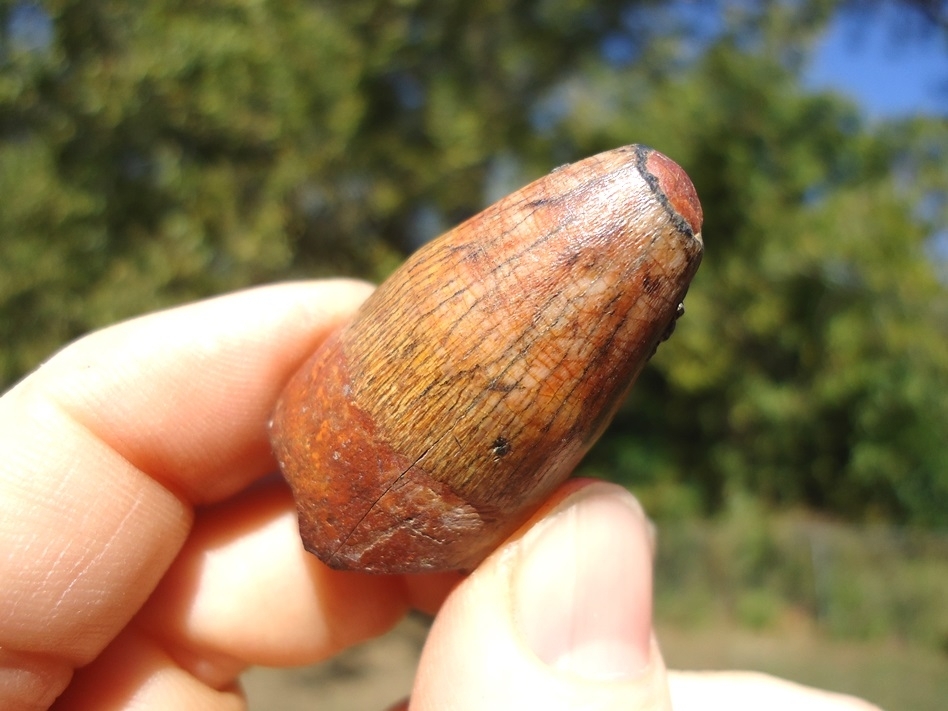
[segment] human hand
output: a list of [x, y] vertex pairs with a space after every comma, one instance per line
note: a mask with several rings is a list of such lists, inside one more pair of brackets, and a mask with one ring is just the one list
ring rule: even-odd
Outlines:
[[260, 288], [140, 318], [97, 332], [67, 348], [0, 399], [0, 615], [0, 709], [242, 708], [238, 676], [248, 665], [290, 666], [318, 661], [387, 630], [411, 607], [438, 613], [421, 662], [412, 700], [412, 709], [668, 709], [670, 694], [677, 709], [748, 708], [869, 709], [867, 704], [757, 676], [679, 676], [667, 674], [651, 630], [651, 554], [648, 523], [633, 498], [617, 486], [569, 481], [521, 531], [465, 580], [453, 573], [424, 576], [371, 576], [330, 570], [300, 548], [292, 501], [283, 483], [265, 476], [276, 469], [267, 441], [266, 420], [283, 384], [317, 344], [350, 315], [370, 289], [354, 282], [332, 281]]

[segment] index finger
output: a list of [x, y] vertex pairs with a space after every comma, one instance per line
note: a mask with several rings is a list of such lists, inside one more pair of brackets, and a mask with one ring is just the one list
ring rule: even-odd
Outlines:
[[302, 360], [330, 332], [347, 319], [369, 291], [368, 285], [347, 281], [281, 285], [252, 290], [136, 319], [90, 335], [67, 348], [0, 399], [0, 572], [0, 668], [0, 686], [30, 684], [61, 689], [62, 676], [93, 658], [141, 606], [178, 552], [189, 531], [195, 505], [221, 500], [275, 467], [267, 442], [265, 425], [279, 389]]

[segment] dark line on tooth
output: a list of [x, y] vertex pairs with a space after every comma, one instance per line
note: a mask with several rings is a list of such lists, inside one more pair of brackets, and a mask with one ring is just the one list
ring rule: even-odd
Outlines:
[[649, 155], [655, 151], [647, 146], [637, 145], [635, 150], [636, 158], [635, 165], [638, 171], [669, 216], [679, 231], [693, 238], [695, 234], [690, 224], [678, 212], [671, 204], [666, 194], [661, 188], [657, 177], [648, 170], [647, 163]]

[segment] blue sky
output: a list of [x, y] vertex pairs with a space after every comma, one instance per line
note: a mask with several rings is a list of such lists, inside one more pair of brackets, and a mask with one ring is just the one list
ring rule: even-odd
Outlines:
[[[832, 89], [848, 95], [860, 104], [871, 119], [894, 118], [916, 113], [934, 114], [948, 117], [948, 34], [933, 30], [929, 22], [909, 6], [896, 0], [884, 0], [878, 3], [855, 3], [856, 12], [838, 12], [817, 50], [805, 78], [807, 86], [816, 89]], [[32, 46], [45, 46], [51, 39], [52, 25], [38, 3], [24, 2], [16, 4], [11, 21], [13, 34]], [[707, 24], [709, 18], [703, 12], [708, 6], [686, 1], [679, 10], [696, 14], [702, 24]]]
[[863, 107], [870, 118], [881, 119], [924, 113], [948, 117], [948, 40], [936, 32], [916, 31], [925, 24], [914, 12], [903, 5], [889, 2], [869, 14], [872, 19], [855, 18], [844, 13], [838, 15], [820, 44], [806, 78], [807, 86], [817, 89], [833, 89], [852, 97]]

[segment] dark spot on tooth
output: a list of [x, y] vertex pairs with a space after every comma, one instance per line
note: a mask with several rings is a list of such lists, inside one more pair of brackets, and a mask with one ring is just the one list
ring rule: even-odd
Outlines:
[[498, 436], [491, 445], [492, 452], [497, 459], [501, 458], [508, 454], [511, 450], [511, 446], [508, 440], [502, 436]]
[[683, 303], [679, 303], [676, 309], [676, 312], [673, 318], [666, 327], [660, 339], [660, 343], [669, 339], [674, 332], [677, 324], [677, 320], [683, 316], [685, 312], [685, 308]]
[[642, 286], [644, 293], [651, 294], [655, 292], [659, 286], [659, 282], [653, 279], [650, 274], [647, 273], [642, 276]]

